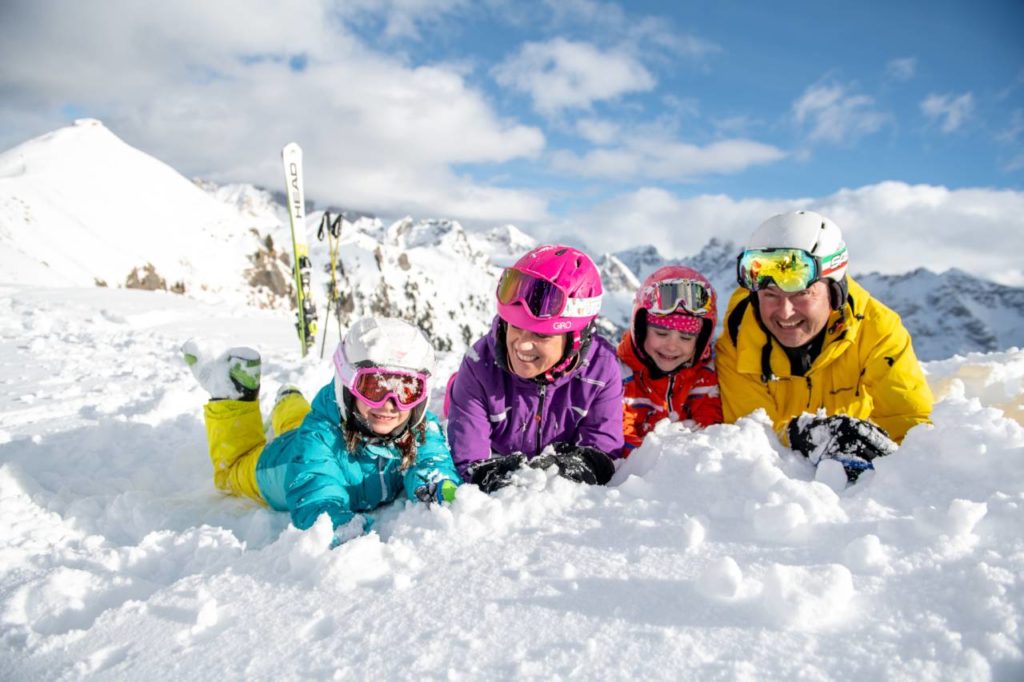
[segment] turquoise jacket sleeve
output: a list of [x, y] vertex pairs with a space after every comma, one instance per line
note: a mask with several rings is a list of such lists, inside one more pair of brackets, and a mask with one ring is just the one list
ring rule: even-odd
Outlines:
[[428, 411], [425, 418], [425, 442], [418, 447], [416, 462], [404, 473], [404, 487], [409, 500], [416, 500], [415, 490], [423, 485], [448, 479], [457, 485], [463, 483], [453, 463], [449, 448], [437, 417]]
[[346, 482], [348, 478], [341, 468], [341, 460], [349, 456], [339, 429], [314, 410], [308, 414], [291, 444], [293, 455], [288, 468], [288, 485], [286, 497], [293, 524], [300, 529], [308, 529], [322, 513], [329, 513], [335, 528], [348, 522], [354, 516]]

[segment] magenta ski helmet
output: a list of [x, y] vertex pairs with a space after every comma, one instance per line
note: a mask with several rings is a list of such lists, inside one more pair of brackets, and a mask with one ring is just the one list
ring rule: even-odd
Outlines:
[[499, 316], [506, 322], [518, 328], [546, 335], [570, 333], [576, 338], [599, 314], [603, 291], [599, 273], [593, 261], [584, 253], [572, 247], [559, 245], [542, 245], [531, 250], [503, 272], [496, 292]]

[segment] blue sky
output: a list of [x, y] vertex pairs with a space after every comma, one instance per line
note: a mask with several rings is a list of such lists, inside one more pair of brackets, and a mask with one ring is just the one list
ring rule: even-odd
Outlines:
[[[44, 1], [5, 4], [0, 11], [0, 147], [6, 148], [83, 116], [97, 117], [126, 141], [193, 177], [279, 186], [278, 149], [292, 139], [304, 145], [310, 199], [389, 216], [450, 217], [476, 228], [511, 222], [541, 238], [570, 238], [601, 252], [652, 242], [669, 256], [696, 252], [712, 235], [740, 241], [763, 219], [780, 210], [810, 206], [832, 215], [876, 270], [906, 270], [906, 258], [878, 246], [876, 236], [894, 234], [931, 248], [923, 264], [938, 269], [955, 265], [1009, 282], [1024, 282], [1019, 260], [1024, 206], [1024, 3], [1006, 1], [856, 2], [658, 2], [401, 0], [172, 2], [158, 8], [123, 0], [73, 4]], [[984, 229], [1004, 260], [978, 250], [966, 255], [962, 246]]]

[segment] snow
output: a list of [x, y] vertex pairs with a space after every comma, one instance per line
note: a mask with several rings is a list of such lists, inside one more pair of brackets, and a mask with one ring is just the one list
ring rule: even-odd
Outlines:
[[[489, 496], [463, 485], [453, 506], [441, 508], [402, 503], [377, 511], [374, 531], [330, 551], [331, 529], [325, 520], [301, 533], [282, 515], [214, 491], [200, 411], [206, 397], [175, 352], [192, 335], [218, 345], [256, 345], [264, 356], [263, 396], [268, 400], [282, 383], [296, 383], [309, 395], [331, 377], [330, 357], [301, 360], [288, 313], [193, 301], [169, 293], [97, 288], [45, 288], [7, 284], [0, 294], [0, 679], [626, 679], [1020, 679], [1024, 674], [1024, 349], [956, 357], [925, 365], [939, 399], [932, 426], [913, 429], [898, 452], [839, 492], [818, 480], [809, 463], [780, 445], [763, 414], [699, 432], [663, 421], [605, 487], [584, 487], [532, 468], [518, 473], [515, 486]], [[431, 406], [438, 409], [444, 382], [434, 382]], [[453, 366], [459, 358], [442, 353], [442, 365]]]
[[37, 283], [94, 286], [98, 280], [112, 286], [123, 285], [131, 270], [151, 264], [169, 285], [180, 281], [192, 293], [229, 291], [248, 263], [246, 257], [258, 247], [250, 228], [267, 226], [265, 220], [240, 213], [204, 191], [161, 162], [125, 144], [98, 121], [86, 118], [70, 126], [36, 138], [0, 154], [0, 245], [0, 264], [5, 265], [5, 278]]
[[[518, 473], [515, 486], [490, 496], [464, 485], [450, 508], [399, 503], [377, 511], [374, 531], [332, 550], [329, 523], [299, 533], [284, 515], [214, 490], [201, 413], [206, 398], [177, 352], [191, 336], [211, 347], [252, 346], [262, 351], [264, 399], [288, 382], [310, 396], [331, 377], [330, 351], [340, 327], [366, 315], [385, 313], [417, 321], [441, 350], [429, 405], [439, 413], [444, 385], [471, 341], [489, 327], [498, 271], [536, 243], [510, 224], [477, 235], [448, 220], [345, 220], [341, 237], [342, 286], [353, 298], [340, 326], [323, 311], [328, 244], [310, 239], [314, 287], [329, 350], [300, 359], [288, 299], [255, 293], [244, 275], [256, 250], [289, 243], [286, 215], [270, 193], [247, 185], [199, 185], [116, 138], [97, 121], [83, 120], [0, 155], [0, 679], [559, 679], [1024, 679], [1024, 351], [1019, 346], [1019, 292], [946, 277], [956, 297], [927, 285], [928, 273], [906, 275], [906, 302], [897, 295], [898, 277], [881, 298], [920, 308], [927, 291], [969, 312], [994, 310], [993, 320], [941, 315], [930, 348], [943, 351], [925, 369], [938, 400], [933, 426], [913, 429], [900, 450], [846, 489], [842, 470], [828, 461], [817, 469], [779, 444], [763, 414], [703, 431], [662, 422], [605, 487], [587, 488], [532, 468]], [[605, 312], [619, 324], [627, 318], [637, 277], [661, 261], [655, 248], [606, 259]], [[148, 262], [170, 283], [183, 281], [187, 295], [119, 288], [131, 270]], [[726, 244], [712, 242], [699, 256], [716, 282], [730, 278]], [[267, 274], [281, 273], [279, 255], [270, 254]], [[981, 346], [1001, 352], [952, 354]]]

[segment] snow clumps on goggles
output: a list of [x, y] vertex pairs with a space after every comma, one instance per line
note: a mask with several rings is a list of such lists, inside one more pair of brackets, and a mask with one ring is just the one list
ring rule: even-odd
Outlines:
[[428, 398], [427, 373], [410, 369], [378, 366], [370, 364], [358, 367], [346, 362], [342, 346], [340, 344], [334, 355], [334, 361], [337, 374], [337, 380], [355, 396], [373, 408], [383, 407], [390, 398], [394, 400], [399, 410], [404, 411], [410, 410]]
[[846, 247], [842, 246], [839, 250], [824, 257], [818, 257], [802, 249], [784, 248], [749, 249], [742, 252], [737, 259], [737, 279], [739, 286], [755, 292], [772, 285], [787, 293], [792, 293], [804, 290], [820, 279], [826, 278], [846, 265], [848, 258]]
[[691, 279], [680, 278], [655, 282], [645, 289], [643, 296], [643, 305], [648, 311], [657, 315], [668, 315], [676, 312], [681, 308], [684, 313], [701, 318], [709, 312], [712, 302], [711, 292], [703, 282]]
[[564, 317], [579, 318], [596, 316], [600, 311], [601, 297], [581, 298], [571, 298], [563, 288], [552, 282], [509, 267], [503, 272], [497, 288], [497, 298], [500, 304], [509, 305], [518, 302], [522, 303], [531, 317], [541, 320], [556, 317]]

